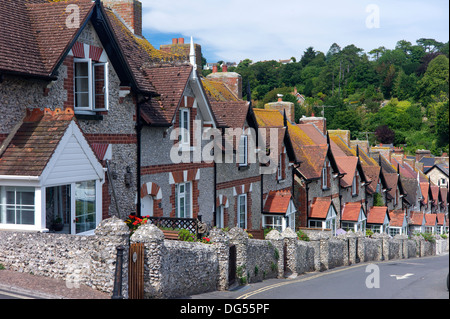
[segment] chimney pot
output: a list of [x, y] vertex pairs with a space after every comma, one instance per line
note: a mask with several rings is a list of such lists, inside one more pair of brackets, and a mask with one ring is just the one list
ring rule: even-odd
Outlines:
[[173, 38], [172, 40], [172, 44], [178, 44], [178, 39], [177, 38]]
[[184, 38], [179, 38], [178, 40], [178, 44], [184, 44], [185, 42]]

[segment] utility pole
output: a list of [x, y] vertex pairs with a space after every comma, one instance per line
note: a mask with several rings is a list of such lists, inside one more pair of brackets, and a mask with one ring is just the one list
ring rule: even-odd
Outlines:
[[338, 106], [329, 106], [323, 105], [321, 106], [322, 108], [322, 117], [326, 117], [324, 116], [325, 114], [324, 113], [324, 109], [327, 108], [333, 108]]

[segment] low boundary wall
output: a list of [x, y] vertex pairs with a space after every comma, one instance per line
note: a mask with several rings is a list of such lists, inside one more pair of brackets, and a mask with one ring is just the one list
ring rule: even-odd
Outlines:
[[174, 298], [212, 291], [229, 289], [230, 245], [236, 245], [236, 283], [241, 284], [252, 283], [271, 278], [280, 278], [293, 277], [307, 272], [320, 271], [362, 262], [366, 262], [431, 256], [448, 252], [448, 240], [437, 238], [435, 242], [426, 241], [420, 236], [414, 236], [412, 240], [405, 236], [399, 235], [392, 238], [385, 234], [376, 234], [369, 238], [360, 233], [349, 233], [332, 238], [326, 233], [311, 233], [309, 242], [298, 240], [297, 234], [288, 228], [283, 233], [273, 230], [267, 235], [265, 240], [249, 239], [247, 233], [239, 228], [234, 228], [227, 232], [217, 229], [210, 230], [210, 244], [166, 240], [162, 231], [153, 225], [143, 225], [130, 237], [128, 228], [122, 220], [114, 217], [101, 222], [92, 236], [79, 236], [43, 233], [0, 231], [0, 264], [11, 270], [66, 280], [68, 287], [76, 288], [78, 284], [82, 283], [104, 292], [113, 294], [116, 258], [116, 247], [125, 246], [123, 266], [123, 296], [128, 298], [128, 248], [130, 243], [144, 243], [144, 298]]

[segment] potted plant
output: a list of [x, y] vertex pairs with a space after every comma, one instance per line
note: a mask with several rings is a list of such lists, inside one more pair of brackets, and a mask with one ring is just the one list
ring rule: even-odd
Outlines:
[[64, 227], [64, 223], [63, 225], [62, 219], [61, 217], [57, 217], [53, 220], [52, 227], [54, 231], [61, 231]]

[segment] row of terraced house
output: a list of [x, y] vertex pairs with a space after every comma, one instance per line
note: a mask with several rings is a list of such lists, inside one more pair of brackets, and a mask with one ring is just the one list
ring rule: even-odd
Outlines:
[[199, 219], [210, 227], [242, 227], [258, 239], [262, 237], [264, 228], [283, 230], [287, 227], [326, 230], [336, 234], [340, 230], [369, 230], [391, 234], [432, 231], [441, 233], [448, 231], [448, 175], [446, 186], [434, 185], [418, 167], [418, 162], [402, 154], [401, 150], [383, 147], [370, 147], [366, 141], [351, 141], [349, 131], [331, 131], [326, 129], [326, 119], [318, 117], [303, 117], [295, 124], [293, 104], [280, 100], [259, 109], [242, 99], [243, 84], [241, 76], [224, 68], [204, 78], [196, 69], [201, 63], [201, 47], [192, 40], [176, 39], [157, 50], [142, 36], [142, 4], [136, 0], [75, 0], [59, 1], [37, 0], [0, 0], [0, 20], [9, 22], [0, 24], [0, 229], [79, 234], [90, 234], [103, 219], [114, 215], [126, 220], [128, 215]]

